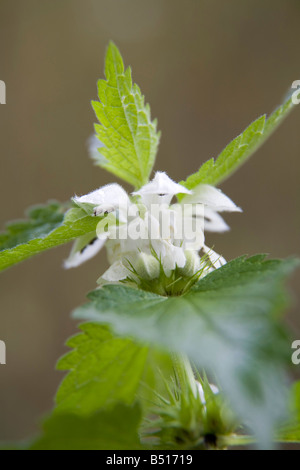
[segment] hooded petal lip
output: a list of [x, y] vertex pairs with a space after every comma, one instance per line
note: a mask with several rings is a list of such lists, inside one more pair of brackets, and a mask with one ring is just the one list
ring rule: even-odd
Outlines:
[[229, 212], [242, 212], [242, 209], [237, 206], [234, 202], [219, 189], [207, 184], [200, 184], [194, 188], [192, 195], [185, 196], [181, 203], [181, 204], [190, 203], [202, 204], [209, 207], [214, 210], [218, 212], [228, 211]]
[[99, 206], [108, 206], [117, 207], [129, 204], [129, 199], [128, 195], [124, 189], [120, 185], [116, 183], [112, 183], [101, 187], [87, 194], [80, 197], [76, 196], [72, 199], [76, 202], [92, 204], [96, 207]]
[[131, 194], [136, 195], [142, 196], [143, 195], [152, 195], [150, 194], [157, 195], [175, 195], [181, 193], [188, 194], [192, 194], [192, 192], [180, 184], [175, 182], [171, 178], [167, 177], [169, 176], [164, 172], [157, 171], [152, 181], [143, 186], [140, 190], [139, 190]]

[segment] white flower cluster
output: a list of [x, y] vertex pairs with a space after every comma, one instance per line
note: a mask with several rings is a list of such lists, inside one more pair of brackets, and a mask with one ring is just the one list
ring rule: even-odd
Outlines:
[[[76, 241], [69, 258], [65, 263], [66, 268], [78, 266], [98, 253], [105, 243], [110, 267], [102, 276], [102, 280], [108, 282], [116, 282], [132, 277], [133, 273], [147, 280], [159, 278], [162, 269], [168, 278], [176, 268], [183, 276], [192, 276], [201, 271], [202, 276], [212, 269], [220, 268], [225, 262], [224, 258], [205, 245], [204, 231], [224, 232], [229, 228], [219, 213], [225, 211], [241, 211], [226, 195], [219, 190], [207, 184], [200, 184], [192, 191], [173, 181], [163, 172], [157, 172], [153, 180], [129, 197], [123, 188], [117, 184], [110, 184], [81, 197], [75, 197], [73, 202], [82, 207], [86, 205], [92, 206], [94, 216], [101, 216], [97, 229], [97, 234], [90, 234], [81, 238]], [[210, 261], [203, 266], [200, 254], [201, 250]], [[171, 205], [172, 198], [180, 193], [180, 202]]]

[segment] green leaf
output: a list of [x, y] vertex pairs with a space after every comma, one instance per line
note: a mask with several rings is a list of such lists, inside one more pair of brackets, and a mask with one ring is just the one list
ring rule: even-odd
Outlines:
[[7, 226], [6, 232], [0, 234], [0, 271], [1, 271], [34, 255], [54, 247], [64, 244], [85, 234], [95, 231], [100, 218], [87, 215], [83, 209], [77, 208], [72, 208], [64, 215], [65, 210], [64, 206], [56, 202], [51, 202], [47, 205], [34, 207], [28, 211], [28, 220], [11, 222]]
[[141, 413], [138, 406], [130, 407], [119, 405], [113, 409], [108, 411], [100, 411], [88, 417], [82, 417], [71, 414], [58, 414], [51, 417], [45, 422], [43, 436], [39, 439], [31, 446], [30, 450], [111, 450], [142, 449], [138, 435], [138, 428], [141, 418]]
[[94, 324], [88, 323], [81, 326], [83, 333], [73, 337], [67, 343], [73, 350], [65, 355], [58, 363], [58, 370], [70, 370], [69, 374], [64, 379], [58, 391], [56, 399], [58, 412], [75, 412], [79, 414], [89, 414], [104, 407], [108, 407], [117, 402], [122, 402], [129, 405], [134, 402], [145, 367], [148, 353], [148, 347], [142, 347], [127, 339], [113, 337], [107, 328]]
[[228, 144], [226, 148], [221, 153], [216, 160], [212, 158], [204, 163], [196, 173], [188, 177], [186, 181], [182, 181], [181, 184], [190, 190], [201, 184], [208, 184], [216, 186], [229, 177], [240, 166], [262, 145], [288, 114], [294, 106], [291, 99], [289, 99], [272, 113], [267, 120], [265, 115], [260, 117], [248, 126], [241, 134]]
[[95, 125], [96, 134], [100, 142], [98, 152], [95, 158], [96, 163], [120, 178], [132, 184], [136, 189], [147, 182], [155, 161], [160, 135], [157, 131], [157, 121], [151, 121], [149, 105], [144, 105], [144, 98], [138, 86], [132, 83], [130, 67], [125, 70], [121, 55], [118, 48], [111, 42], [107, 51], [105, 69], [106, 80], [98, 80], [98, 91], [99, 101], [92, 102], [93, 107], [100, 124]]
[[0, 234], [0, 251], [7, 249], [13, 248], [18, 245], [23, 244], [35, 238], [42, 238], [62, 224], [64, 216], [64, 209], [62, 205], [55, 201], [51, 201], [46, 205], [34, 206], [27, 211], [28, 219], [30, 220], [21, 220], [10, 222], [6, 225], [6, 232]]
[[111, 325], [116, 333], [122, 336], [130, 336], [142, 342], [148, 342], [162, 346], [169, 350], [186, 353], [199, 367], [203, 367], [215, 374], [237, 413], [254, 431], [261, 440], [270, 438], [275, 422], [283, 416], [285, 409], [285, 391], [283, 365], [289, 361], [290, 344], [278, 318], [278, 311], [283, 305], [282, 279], [295, 267], [296, 261], [265, 261], [262, 254], [251, 258], [241, 257], [231, 262], [203, 278], [186, 294], [180, 297], [165, 297], [124, 286], [108, 285], [89, 294], [90, 302], [75, 311], [74, 317]]

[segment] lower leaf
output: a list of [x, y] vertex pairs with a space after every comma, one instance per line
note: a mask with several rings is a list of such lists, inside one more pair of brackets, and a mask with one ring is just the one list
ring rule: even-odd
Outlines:
[[244, 424], [252, 429], [262, 445], [268, 445], [272, 439], [274, 427], [284, 418], [286, 411], [286, 382], [284, 369], [289, 360], [290, 346], [285, 330], [277, 317], [278, 310], [283, 307], [283, 296], [282, 281], [297, 263], [293, 260], [285, 261], [265, 261], [263, 256], [259, 255], [248, 259], [243, 256], [208, 275], [186, 294], [178, 297], [165, 297], [120, 285], [108, 285], [89, 294], [90, 302], [75, 311], [74, 317], [110, 325], [119, 336], [131, 336], [142, 343], [147, 342], [165, 347], [169, 351], [185, 352], [199, 367], [203, 367], [214, 373]]
[[74, 349], [59, 360], [57, 367], [60, 370], [66, 370], [70, 371], [61, 384], [56, 397], [56, 412], [72, 412], [83, 415], [90, 414], [104, 407], [109, 408], [120, 402], [131, 405], [135, 400], [145, 368], [148, 355], [148, 348], [139, 345], [128, 339], [114, 337], [106, 327], [91, 323], [81, 325], [82, 333], [71, 338], [66, 344]]
[[51, 416], [44, 424], [44, 431], [42, 437], [30, 446], [30, 450], [127, 450], [132, 449], [137, 450], [142, 448], [138, 434], [138, 428], [141, 418], [141, 412], [139, 406], [130, 407], [122, 405], [118, 405], [110, 411], [100, 411], [88, 417], [82, 417], [71, 414], [59, 414]]

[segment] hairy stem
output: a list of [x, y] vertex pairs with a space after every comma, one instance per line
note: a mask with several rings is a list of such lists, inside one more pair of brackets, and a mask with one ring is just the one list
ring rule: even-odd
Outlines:
[[185, 391], [188, 389], [192, 390], [195, 398], [197, 394], [197, 387], [194, 373], [190, 362], [186, 354], [180, 353], [172, 353], [173, 366], [178, 378], [181, 389]]

